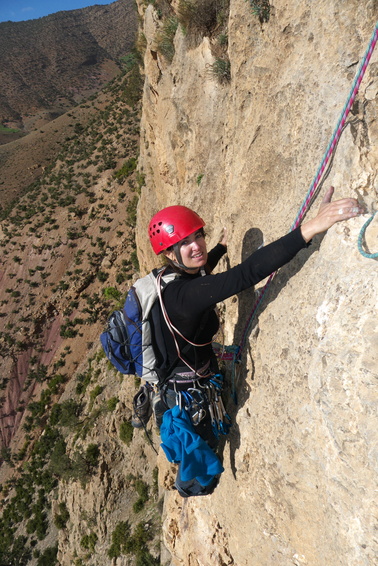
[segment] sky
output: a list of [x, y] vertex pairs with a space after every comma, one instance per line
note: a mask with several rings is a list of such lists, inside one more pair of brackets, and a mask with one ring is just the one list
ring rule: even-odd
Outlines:
[[93, 5], [108, 5], [116, 0], [0, 0], [0, 22], [7, 21], [11, 21], [15, 22], [39, 18], [63, 10], [73, 10], [82, 8]]

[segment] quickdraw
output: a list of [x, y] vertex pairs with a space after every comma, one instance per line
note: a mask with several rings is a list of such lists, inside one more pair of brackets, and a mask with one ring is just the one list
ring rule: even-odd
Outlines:
[[185, 408], [191, 419], [192, 424], [196, 426], [205, 418], [207, 414], [209, 415], [214, 436], [218, 439], [220, 434], [224, 435], [228, 434], [231, 426], [231, 418], [225, 408], [221, 395], [223, 387], [223, 376], [220, 374], [216, 374], [204, 385], [199, 384], [199, 388], [190, 388], [185, 391], [176, 391], [176, 402], [180, 409]]

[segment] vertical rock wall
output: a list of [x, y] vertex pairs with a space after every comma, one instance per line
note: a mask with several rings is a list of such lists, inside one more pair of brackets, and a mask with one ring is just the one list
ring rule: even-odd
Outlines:
[[[239, 401], [234, 427], [223, 449], [225, 471], [215, 494], [199, 500], [182, 500], [173, 492], [167, 492], [164, 523], [165, 541], [176, 565], [197, 565], [280, 566], [299, 565], [366, 566], [378, 563], [377, 529], [377, 420], [378, 334], [377, 311], [378, 272], [376, 260], [364, 258], [357, 250], [357, 238], [366, 216], [333, 227], [324, 237], [319, 237], [276, 277], [250, 334], [238, 378]], [[171, 65], [157, 53], [156, 34], [161, 24], [151, 4], [144, 13], [144, 32], [147, 40], [142, 128], [141, 163], [147, 179], [139, 205], [138, 248], [142, 268], [149, 269], [155, 264], [145, 233], [150, 216], [164, 206], [178, 203], [194, 207], [208, 221], [209, 245], [213, 245], [223, 224], [230, 232], [229, 259], [233, 265], [262, 243], [267, 243], [288, 231], [322, 158], [377, 20], [378, 6], [375, 1], [297, 0], [273, 2], [269, 22], [261, 24], [245, 0], [231, 0], [228, 30], [228, 53], [231, 64], [231, 83], [222, 86], [211, 76], [211, 38], [205, 38], [193, 49], [179, 26], [175, 39], [175, 54]], [[378, 48], [369, 66], [350, 117], [353, 122], [345, 128], [325, 186], [335, 185], [335, 198], [353, 196], [364, 202], [370, 212], [378, 206], [377, 150]], [[255, 295], [252, 290], [226, 302], [226, 342], [238, 341]], [[377, 219], [369, 228], [366, 240], [372, 251], [378, 251]], [[320, 196], [309, 216], [319, 207]]]

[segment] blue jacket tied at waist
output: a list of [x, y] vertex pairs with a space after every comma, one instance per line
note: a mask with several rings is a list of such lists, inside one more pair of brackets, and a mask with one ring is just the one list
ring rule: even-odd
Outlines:
[[162, 441], [161, 445], [167, 457], [170, 462], [181, 463], [180, 469], [181, 481], [188, 481], [195, 479], [203, 486], [209, 485], [213, 480], [215, 476], [225, 471], [218, 457], [202, 438], [196, 433], [189, 416], [185, 410], [176, 405], [164, 413], [163, 421], [160, 431]]

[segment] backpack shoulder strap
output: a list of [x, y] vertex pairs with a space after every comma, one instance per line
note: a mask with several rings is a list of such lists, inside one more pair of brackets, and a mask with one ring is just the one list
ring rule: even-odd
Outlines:
[[155, 286], [156, 284], [156, 280], [160, 273], [162, 274], [160, 280], [160, 284], [162, 289], [164, 289], [169, 283], [173, 281], [180, 276], [179, 275], [179, 274], [171, 270], [167, 272], [166, 273], [167, 267], [168, 266], [164, 266], [164, 267], [157, 269], [153, 269], [149, 276], [153, 276], [155, 280]]

